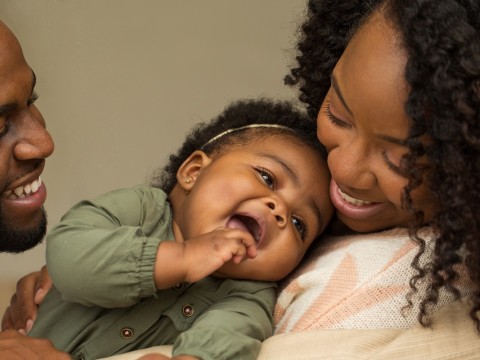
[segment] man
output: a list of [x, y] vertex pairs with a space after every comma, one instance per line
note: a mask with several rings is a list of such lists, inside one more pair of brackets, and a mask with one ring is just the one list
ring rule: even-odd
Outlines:
[[45, 160], [53, 151], [54, 146], [51, 138], [45, 127], [45, 123], [41, 114], [34, 104], [37, 95], [34, 93], [35, 75], [26, 62], [19, 43], [9, 29], [2, 23], [0, 27], [0, 157], [0, 189], [1, 193], [0, 208], [0, 252], [21, 252], [31, 248], [39, 243], [45, 234], [46, 226], [46, 220], [43, 206], [46, 196], [45, 186], [41, 183], [40, 176], [44, 168]]
[[[34, 73], [25, 60], [21, 47], [13, 33], [0, 21], [0, 193], [0, 252], [22, 252], [35, 246], [43, 239], [46, 229], [46, 218], [43, 206], [46, 196], [46, 189], [40, 178], [45, 164], [45, 158], [52, 154], [54, 147], [52, 139], [45, 127], [45, 122], [41, 114], [34, 104], [36, 97], [34, 90], [36, 78]], [[0, 333], [0, 359], [14, 360], [19, 359], [70, 359], [69, 355], [57, 351], [48, 340], [29, 338], [14, 330], [8, 330]]]

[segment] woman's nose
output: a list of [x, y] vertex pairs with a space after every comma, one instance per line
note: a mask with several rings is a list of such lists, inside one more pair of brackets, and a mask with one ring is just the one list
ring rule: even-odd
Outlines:
[[331, 150], [328, 156], [328, 165], [333, 179], [339, 184], [361, 190], [368, 190], [375, 186], [377, 181], [373, 166], [373, 164], [368, 146], [363, 146], [359, 143], [351, 143], [345, 146], [339, 146]]
[[52, 154], [54, 149], [54, 143], [51, 136], [47, 130], [46, 130], [44, 122], [42, 118], [38, 118], [34, 114], [28, 113], [21, 121], [21, 127], [18, 132], [19, 137], [14, 147], [14, 157], [18, 160], [23, 161], [35, 159], [42, 159], [46, 158]]

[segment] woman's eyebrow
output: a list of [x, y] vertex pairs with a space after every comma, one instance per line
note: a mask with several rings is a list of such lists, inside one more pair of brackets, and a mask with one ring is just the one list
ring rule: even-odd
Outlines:
[[[337, 81], [333, 73], [331, 76], [331, 85], [340, 100], [347, 111], [352, 115], [352, 113], [347, 104], [344, 98], [340, 89]], [[379, 137], [384, 140], [386, 141], [397, 145], [406, 146], [405, 140], [404, 140], [387, 135], [380, 135]]]
[[352, 114], [352, 112], [346, 102], [338, 85], [338, 83], [333, 73], [331, 76], [331, 85], [337, 95], [345, 108], [349, 113], [351, 116]]
[[380, 138], [388, 142], [392, 143], [396, 145], [404, 146], [405, 147], [407, 146], [406, 141], [401, 139], [397, 138], [387, 135], [380, 135]]

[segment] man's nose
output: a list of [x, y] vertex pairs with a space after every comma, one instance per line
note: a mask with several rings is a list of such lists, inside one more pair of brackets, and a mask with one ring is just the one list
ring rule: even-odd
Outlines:
[[14, 147], [14, 157], [18, 160], [24, 161], [34, 159], [42, 159], [46, 158], [52, 154], [54, 150], [54, 143], [51, 136], [45, 127], [43, 119], [39, 119], [33, 114], [29, 112], [20, 121], [20, 127], [17, 131], [18, 137]]

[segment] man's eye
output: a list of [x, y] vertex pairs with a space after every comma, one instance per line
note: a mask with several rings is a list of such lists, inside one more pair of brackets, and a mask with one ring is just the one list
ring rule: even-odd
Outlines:
[[274, 178], [273, 177], [270, 173], [265, 170], [261, 169], [257, 169], [257, 170], [260, 175], [262, 179], [269, 188], [273, 188], [275, 184]]
[[33, 92], [30, 97], [27, 101], [27, 105], [29, 106], [35, 103], [35, 102], [38, 98], [38, 94], [34, 92]]
[[306, 225], [299, 219], [295, 217], [292, 217], [292, 222], [295, 228], [299, 233], [302, 239], [304, 239], [306, 234]]

